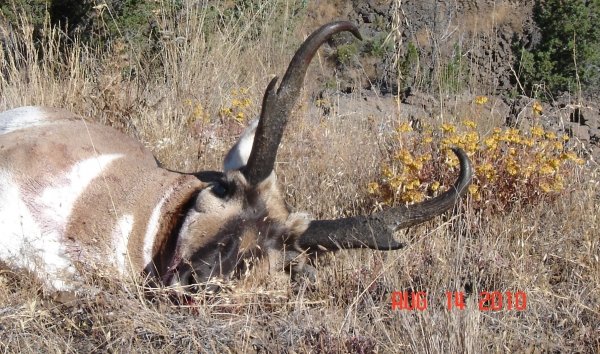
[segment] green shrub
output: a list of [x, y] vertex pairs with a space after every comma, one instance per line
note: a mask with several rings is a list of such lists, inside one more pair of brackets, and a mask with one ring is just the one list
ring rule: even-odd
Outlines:
[[[125, 37], [130, 42], [143, 42], [152, 37], [153, 20], [161, 6], [159, 2], [138, 0], [108, 0], [96, 6], [94, 1], [86, 0], [11, 0], [10, 2], [0, 5], [0, 12], [6, 21], [16, 27], [20, 25], [19, 17], [24, 15], [34, 28], [34, 33], [39, 33], [42, 29], [45, 19], [48, 18], [53, 26], [57, 26], [70, 35], [78, 34], [83, 41], [99, 45], [110, 39]], [[173, 5], [179, 2], [172, 1]], [[36, 35], [34, 39], [40, 39]]]
[[4, 22], [15, 25], [20, 22], [20, 16], [26, 15], [29, 23], [34, 27], [34, 36], [38, 37], [40, 31], [43, 26], [50, 3], [50, 0], [14, 0], [12, 1], [4, 1], [0, 2], [0, 23]]
[[455, 94], [461, 92], [466, 89], [469, 69], [467, 62], [463, 60], [463, 54], [461, 46], [456, 42], [453, 47], [453, 52], [451, 57], [446, 61], [440, 61], [440, 67], [437, 73], [437, 83], [438, 87], [448, 94]]
[[520, 80], [524, 84], [527, 94], [531, 94], [535, 85], [544, 84], [550, 93], [555, 94], [566, 91], [573, 92], [582, 90], [589, 93], [599, 92], [600, 82], [600, 27], [598, 23], [600, 19], [600, 0], [582, 1], [546, 0], [548, 1], [537, 1], [534, 8], [534, 19], [540, 29], [542, 38], [540, 43], [530, 50], [517, 46], [517, 56], [520, 61]]
[[414, 85], [416, 81], [416, 76], [419, 70], [419, 60], [420, 54], [418, 49], [416, 45], [412, 42], [408, 42], [405, 56], [400, 60], [398, 62], [398, 72], [402, 75], [403, 81], [405, 87], [409, 87]]
[[383, 59], [389, 53], [393, 53], [394, 49], [393, 44], [391, 40], [386, 40], [388, 36], [386, 33], [380, 33], [371, 39], [367, 40], [364, 45], [366, 53], [372, 56]]
[[338, 63], [345, 66], [348, 66], [354, 58], [358, 55], [359, 49], [356, 43], [349, 44], [344, 44], [337, 47], [336, 53], [335, 57]]

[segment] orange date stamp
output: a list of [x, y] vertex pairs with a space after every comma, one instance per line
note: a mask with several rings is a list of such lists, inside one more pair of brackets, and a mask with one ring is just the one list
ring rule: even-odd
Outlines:
[[[527, 297], [525, 292], [521, 291], [481, 291], [478, 295], [478, 309], [481, 311], [522, 311], [526, 310], [527, 304]], [[429, 305], [428, 294], [424, 291], [394, 291], [391, 295], [391, 310], [418, 311], [425, 311]], [[466, 305], [464, 292], [456, 291], [447, 291], [445, 294], [445, 303], [448, 311], [455, 310], [465, 310]]]

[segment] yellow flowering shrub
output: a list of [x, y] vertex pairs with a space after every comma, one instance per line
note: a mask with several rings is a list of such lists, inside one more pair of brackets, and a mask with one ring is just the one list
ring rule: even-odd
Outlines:
[[241, 124], [245, 124], [247, 120], [247, 114], [248, 108], [252, 106], [252, 102], [248, 95], [249, 91], [247, 88], [241, 88], [239, 89], [233, 89], [232, 94], [233, 98], [230, 105], [221, 108], [219, 112], [219, 116], [223, 119], [232, 119], [236, 121]]
[[486, 134], [478, 132], [476, 123], [471, 120], [465, 120], [458, 124], [445, 123], [436, 128], [426, 126], [419, 132], [415, 132], [408, 123], [398, 124], [390, 143], [388, 159], [382, 163], [378, 178], [367, 185], [368, 192], [380, 203], [389, 205], [418, 202], [432, 197], [442, 192], [452, 184], [457, 175], [459, 164], [458, 160], [451, 150], [455, 146], [463, 149], [471, 159], [475, 173], [473, 183], [468, 189], [474, 209], [485, 209], [495, 211], [507, 210], [517, 203], [521, 205], [536, 202], [545, 197], [552, 197], [564, 190], [565, 179], [572, 170], [570, 166], [583, 164], [583, 160], [576, 155], [568, 146], [568, 136], [560, 135], [536, 125], [525, 131], [513, 128], [496, 128]]
[[199, 100], [185, 99], [182, 113], [186, 120], [187, 126], [190, 130], [191, 134], [202, 141], [206, 140], [208, 135], [221, 137], [229, 139], [231, 135], [237, 133], [239, 129], [247, 126], [249, 120], [256, 116], [256, 109], [248, 88], [236, 88], [231, 91], [231, 94], [225, 104], [215, 107], [206, 106]]

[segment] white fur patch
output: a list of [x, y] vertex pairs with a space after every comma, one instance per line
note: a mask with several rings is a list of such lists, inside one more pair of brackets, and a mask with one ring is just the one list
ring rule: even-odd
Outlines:
[[116, 265], [121, 274], [127, 274], [130, 269], [130, 261], [128, 253], [128, 246], [129, 238], [133, 228], [134, 222], [133, 214], [125, 214], [118, 221], [112, 235]]
[[223, 164], [225, 172], [239, 169], [246, 165], [250, 156], [254, 140], [255, 135], [259, 120], [256, 119], [246, 128], [235, 145], [230, 149], [225, 158]]
[[64, 247], [61, 243], [58, 233], [54, 230], [42, 231], [42, 225], [28, 206], [20, 192], [19, 187], [5, 170], [0, 175], [0, 228], [2, 232], [2, 239], [0, 243], [0, 259], [19, 267], [28, 269], [35, 273], [39, 274], [40, 278], [46, 280], [53, 288], [64, 291], [67, 287], [63, 279], [68, 275], [73, 273], [74, 269], [70, 261], [64, 255]]
[[162, 208], [164, 204], [173, 191], [173, 189], [171, 188], [165, 192], [165, 194], [154, 208], [149, 218], [144, 239], [143, 251], [144, 263], [146, 266], [152, 262], [153, 252], [153, 248], [155, 240], [159, 230], [162, 213]]
[[49, 121], [45, 119], [46, 115], [44, 111], [38, 107], [29, 106], [25, 107], [21, 107], [0, 113], [0, 135], [9, 133], [13, 131], [47, 124]]
[[73, 265], [67, 254], [68, 247], [64, 235], [74, 204], [94, 178], [98, 177], [111, 162], [123, 155], [117, 154], [111, 154], [91, 158], [78, 162], [65, 174], [56, 179], [38, 195], [27, 195], [22, 192], [29, 189], [16, 183], [10, 172], [5, 170], [0, 170], [0, 258], [18, 267], [23, 267], [32, 271], [56, 290], [68, 290], [70, 287], [67, 282], [75, 272]]
[[37, 202], [45, 207], [45, 214], [47, 218], [53, 221], [58, 225], [66, 226], [74, 204], [92, 180], [100, 175], [107, 165], [116, 159], [122, 157], [122, 154], [108, 154], [86, 159], [75, 164], [70, 171], [52, 186], [44, 189]]

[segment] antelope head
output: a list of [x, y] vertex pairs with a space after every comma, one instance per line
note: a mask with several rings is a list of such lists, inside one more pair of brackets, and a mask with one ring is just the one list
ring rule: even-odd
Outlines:
[[373, 214], [329, 220], [311, 220], [301, 213], [292, 213], [287, 208], [274, 171], [277, 152], [287, 121], [299, 95], [308, 66], [319, 47], [333, 35], [346, 30], [361, 40], [360, 34], [355, 26], [348, 22], [334, 22], [323, 26], [310, 35], [295, 54], [279, 86], [277, 77], [271, 80], [265, 91], [259, 120], [248, 129], [228, 154], [225, 163], [225, 172], [199, 172], [194, 175], [207, 184], [199, 190], [186, 207], [185, 215], [167, 245], [155, 255], [150, 269], [162, 278], [164, 284], [186, 286], [203, 282], [214, 276], [226, 277], [244, 272], [250, 260], [270, 256], [274, 252], [286, 252], [285, 265], [293, 270], [302, 266], [299, 256], [342, 249], [367, 248], [378, 250], [394, 250], [402, 248], [403, 244], [395, 241], [392, 235], [394, 231], [426, 221], [452, 208], [466, 190], [472, 179], [472, 167], [466, 154], [461, 149], [453, 149], [460, 162], [460, 172], [454, 186], [441, 195], [421, 203], [390, 208]]

